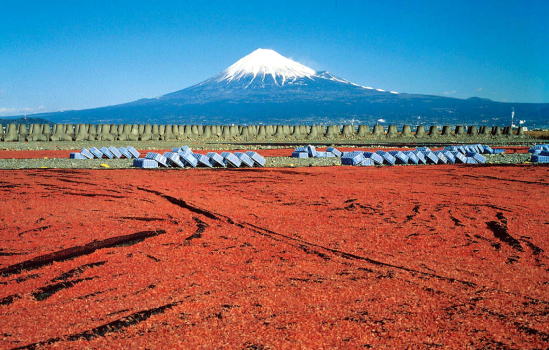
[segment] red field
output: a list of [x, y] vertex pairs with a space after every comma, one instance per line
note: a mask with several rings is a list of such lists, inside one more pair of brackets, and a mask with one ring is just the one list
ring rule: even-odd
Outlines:
[[549, 344], [548, 226], [549, 168], [539, 166], [475, 167], [439, 166], [367, 168], [344, 167], [320, 168], [205, 170], [0, 170], [0, 348], [181, 348], [378, 348], [547, 348]]

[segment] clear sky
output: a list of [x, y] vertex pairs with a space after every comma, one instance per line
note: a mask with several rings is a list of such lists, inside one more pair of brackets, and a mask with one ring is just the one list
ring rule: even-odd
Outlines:
[[511, 0], [361, 1], [344, 0], [338, 1], [236, 1], [119, 1], [115, 0], [63, 1], [0, 0], [0, 116], [68, 109], [79, 109], [121, 103], [145, 97], [154, 97], [192, 85], [216, 74], [238, 59], [257, 48], [269, 48], [318, 70], [327, 70], [341, 77], [363, 85], [403, 92], [432, 94], [463, 98], [477, 96], [505, 102], [549, 102], [549, 0]]

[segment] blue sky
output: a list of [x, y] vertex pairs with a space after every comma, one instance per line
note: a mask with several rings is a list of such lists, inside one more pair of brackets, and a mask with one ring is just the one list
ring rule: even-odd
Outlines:
[[497, 1], [320, 1], [150, 1], [18, 1], [0, 1], [0, 116], [67, 109], [79, 109], [126, 102], [140, 98], [157, 96], [189, 86], [212, 76], [256, 48], [271, 48], [317, 70], [326, 70], [357, 83], [400, 92], [424, 93], [463, 98], [477, 96], [508, 102], [549, 102], [549, 0]]

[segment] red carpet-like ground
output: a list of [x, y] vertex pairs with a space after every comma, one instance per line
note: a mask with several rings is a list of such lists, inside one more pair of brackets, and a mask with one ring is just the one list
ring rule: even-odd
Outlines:
[[538, 166], [497, 166], [475, 167], [438, 165], [415, 167], [331, 167], [283, 169], [185, 170], [0, 170], [0, 348], [222, 348], [428, 348], [545, 348], [549, 346], [548, 228], [549, 168]]

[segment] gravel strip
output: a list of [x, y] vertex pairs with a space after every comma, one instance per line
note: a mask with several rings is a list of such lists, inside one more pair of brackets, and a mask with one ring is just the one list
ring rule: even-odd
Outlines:
[[[132, 166], [134, 160], [124, 159], [96, 159], [86, 160], [64, 159], [0, 159], [0, 169], [19, 169], [42, 168], [70, 168], [77, 169], [82, 168], [82, 169], [105, 168], [128, 168]], [[105, 164], [107, 166], [101, 166], [101, 164]]]
[[[98, 159], [86, 160], [64, 159], [0, 159], [0, 169], [19, 169], [42, 168], [70, 168], [79, 169], [77, 168], [87, 169], [132, 168], [133, 160], [125, 159]], [[306, 167], [329, 166], [341, 166], [341, 162], [339, 158], [310, 158], [302, 159], [287, 157], [266, 157], [267, 162], [266, 167]], [[485, 155], [487, 159], [487, 164], [522, 164], [530, 160], [530, 154], [501, 154], [499, 155]]]
[[510, 154], [503, 154], [487, 155], [483, 155], [487, 158], [487, 163], [492, 164], [521, 164], [530, 161], [531, 155], [530, 153], [512, 153]]

